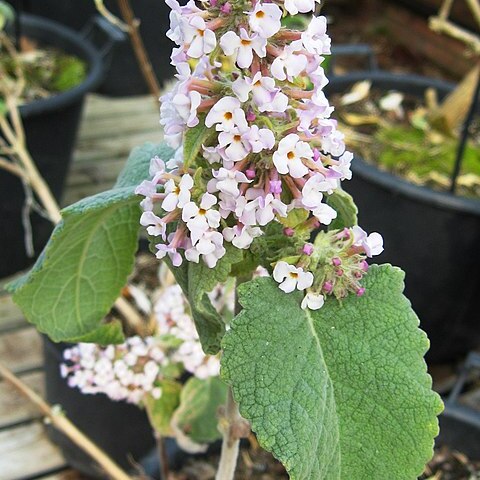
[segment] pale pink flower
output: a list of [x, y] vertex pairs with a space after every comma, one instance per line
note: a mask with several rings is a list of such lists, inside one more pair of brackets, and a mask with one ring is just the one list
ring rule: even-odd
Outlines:
[[197, 115], [197, 110], [201, 102], [201, 94], [195, 91], [191, 91], [186, 95], [182, 93], [179, 93], [173, 97], [172, 102], [176, 109], [179, 115], [186, 125], [191, 128], [196, 126], [199, 122]]
[[283, 51], [273, 62], [271, 66], [271, 73], [278, 80], [283, 81], [287, 79], [291, 81], [306, 69], [308, 62], [307, 57], [303, 54], [295, 53], [302, 49], [302, 44], [301, 40], [293, 42], [285, 47]]
[[331, 38], [326, 34], [327, 28], [327, 20], [325, 16], [321, 16], [317, 17], [313, 16], [305, 32], [303, 32], [301, 36], [304, 48], [310, 53], [318, 55], [331, 54]]
[[240, 194], [238, 183], [251, 183], [253, 180], [249, 180], [243, 172], [230, 170], [222, 167], [217, 171], [212, 170], [213, 178], [207, 183], [207, 190], [210, 194], [219, 191], [234, 198], [238, 197]]
[[147, 226], [147, 233], [151, 236], [161, 236], [165, 241], [166, 235], [166, 223], [161, 218], [157, 216], [151, 211], [148, 211], [143, 213], [140, 219], [140, 224], [143, 226]]

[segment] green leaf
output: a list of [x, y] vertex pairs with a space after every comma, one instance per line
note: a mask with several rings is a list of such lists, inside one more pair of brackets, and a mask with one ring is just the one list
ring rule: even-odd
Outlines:
[[158, 155], [162, 160], [167, 161], [173, 157], [176, 152], [165, 144], [155, 144], [148, 142], [133, 149], [129, 157], [123, 170], [120, 174], [114, 188], [128, 187], [136, 187], [144, 180], [149, 178], [149, 171], [150, 161], [154, 156]]
[[220, 406], [224, 405], [227, 394], [227, 386], [217, 377], [211, 377], [207, 379], [199, 379], [192, 376], [186, 383], [181, 393], [180, 400], [180, 405], [174, 414], [172, 420], [172, 425], [180, 438], [186, 437], [191, 441], [197, 444], [211, 443], [222, 437], [218, 429], [218, 422], [217, 413]]
[[[13, 300], [20, 306], [28, 320], [36, 325], [39, 331], [47, 334], [55, 341], [72, 341], [93, 333], [101, 333], [105, 330], [97, 330], [119, 294], [133, 268], [134, 257], [137, 247], [140, 211], [137, 198], [130, 187], [102, 193], [83, 200], [63, 210], [62, 214], [63, 220], [57, 225], [45, 250], [30, 272], [11, 287], [14, 291]], [[103, 344], [107, 339], [99, 335], [89, 339]]]
[[189, 302], [195, 324], [205, 353], [215, 355], [220, 349], [220, 343], [225, 331], [225, 323], [212, 305], [207, 294], [213, 290], [218, 283], [224, 283], [232, 271], [232, 264], [238, 264], [243, 258], [242, 251], [230, 245], [226, 245], [227, 252], [224, 257], [219, 260], [216, 267], [212, 269], [207, 267], [202, 260], [198, 264], [184, 261], [181, 267], [173, 267], [168, 259], [167, 262], [178, 283], [181, 287]]
[[294, 228], [307, 220], [309, 216], [309, 211], [302, 208], [295, 208], [288, 213], [287, 217], [279, 217], [279, 220], [282, 225], [286, 227]]
[[165, 380], [159, 385], [162, 391], [162, 394], [160, 398], [156, 399], [149, 394], [144, 401], [144, 404], [151, 424], [158, 433], [163, 436], [173, 436], [173, 432], [170, 424], [172, 417], [180, 402], [180, 393], [182, 389], [182, 385], [177, 382], [169, 380]]
[[358, 224], [358, 209], [353, 200], [352, 196], [343, 190], [337, 189], [332, 194], [327, 197], [327, 204], [337, 212], [337, 217], [331, 224], [327, 230], [338, 230], [352, 227]]
[[431, 389], [431, 382], [423, 357], [429, 346], [427, 337], [418, 327], [419, 322], [408, 301], [402, 294], [404, 273], [391, 265], [372, 266], [364, 281], [367, 292], [364, 297], [350, 296], [341, 303], [330, 297], [319, 311], [303, 311], [300, 306], [302, 293], [284, 294], [271, 278], [261, 278], [240, 286], [240, 302], [244, 309], [234, 320], [223, 341], [222, 376], [232, 387], [242, 415], [251, 422], [261, 444], [284, 463], [293, 480], [384, 480], [391, 477], [397, 480], [415, 480], [433, 454], [433, 440], [438, 432], [437, 414], [442, 410], [441, 400]]
[[215, 133], [214, 128], [207, 128], [205, 125], [205, 120], [206, 114], [199, 114], [199, 124], [195, 127], [187, 129], [184, 136], [183, 149], [184, 147], [184, 168], [186, 169], [193, 166], [202, 147], [202, 145], [206, 143], [209, 137]]
[[135, 255], [138, 245], [139, 220], [140, 216], [139, 197], [134, 194], [135, 187], [148, 173], [149, 160], [155, 153], [164, 154], [173, 151], [150, 144], [133, 151], [124, 171], [120, 176], [117, 186], [113, 189], [82, 200], [62, 211], [62, 220], [56, 227], [44, 251], [30, 272], [7, 287], [13, 294], [14, 301], [20, 306], [28, 320], [42, 332], [47, 334], [55, 341], [88, 341], [104, 344], [121, 342], [124, 338], [119, 324], [102, 325], [103, 320], [118, 296], [133, 268]]

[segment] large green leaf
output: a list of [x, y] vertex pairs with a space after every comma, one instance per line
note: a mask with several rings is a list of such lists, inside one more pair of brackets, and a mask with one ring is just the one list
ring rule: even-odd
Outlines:
[[223, 342], [222, 376], [232, 387], [242, 415], [251, 422], [261, 444], [283, 462], [294, 480], [415, 480], [433, 454], [433, 440], [438, 432], [437, 414], [443, 409], [440, 399], [431, 389], [431, 383], [423, 357], [428, 347], [428, 339], [418, 327], [419, 322], [408, 301], [402, 294], [404, 275], [402, 271], [389, 265], [372, 267], [364, 281], [367, 292], [364, 297], [349, 296], [341, 304], [331, 297], [319, 311], [305, 311], [300, 308], [301, 293], [285, 295], [271, 278], [257, 279], [240, 287], [240, 302], [245, 309], [235, 318]]
[[202, 260], [198, 264], [190, 262], [185, 262], [179, 267], [173, 267], [169, 261], [167, 262], [177, 281], [189, 301], [194, 321], [205, 353], [216, 354], [220, 349], [220, 343], [225, 331], [225, 323], [212, 305], [207, 294], [213, 290], [218, 283], [224, 283], [231, 272], [233, 264], [237, 264], [242, 260], [243, 254], [241, 250], [226, 244], [227, 253], [217, 264], [213, 269], [207, 267]]
[[341, 189], [338, 189], [327, 197], [327, 204], [337, 212], [337, 217], [329, 226], [328, 230], [336, 230], [353, 227], [358, 224], [358, 209], [351, 195]]
[[180, 405], [173, 415], [172, 422], [174, 429], [181, 438], [187, 437], [191, 441], [197, 444], [206, 444], [211, 443], [221, 438], [221, 434], [218, 428], [218, 411], [219, 407], [225, 404], [227, 393], [227, 385], [217, 377], [211, 377], [207, 379], [199, 379], [192, 376], [186, 383], [181, 393]]
[[102, 325], [103, 320], [119, 294], [133, 268], [138, 236], [140, 211], [139, 200], [134, 191], [141, 178], [147, 177], [150, 158], [157, 153], [165, 159], [174, 152], [166, 147], [149, 144], [133, 151], [115, 188], [80, 201], [62, 211], [62, 220], [56, 227], [44, 251], [30, 272], [9, 286], [15, 302], [21, 307], [28, 320], [36, 325], [40, 331], [47, 334], [55, 341], [89, 341], [99, 343], [113, 343], [122, 341], [123, 336], [119, 324]]

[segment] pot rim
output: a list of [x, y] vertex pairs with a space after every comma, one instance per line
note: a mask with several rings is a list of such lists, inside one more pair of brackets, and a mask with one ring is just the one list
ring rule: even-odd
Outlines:
[[[434, 207], [467, 213], [480, 217], [480, 201], [455, 195], [449, 192], [436, 191], [426, 187], [415, 185], [403, 179], [366, 162], [360, 155], [355, 154], [352, 164], [352, 173], [372, 183], [378, 184], [383, 188], [395, 194], [421, 201]], [[418, 75], [406, 74], [397, 74], [381, 71], [364, 71], [333, 77], [329, 86], [331, 88], [337, 85], [346, 86], [352, 83], [363, 80], [372, 80], [372, 82], [391, 82], [396, 84], [391, 90], [400, 89], [399, 84], [405, 86], [405, 92], [409, 85], [424, 88], [433, 87], [448, 94], [454, 87], [453, 83]]]
[[77, 47], [79, 52], [75, 54], [88, 64], [88, 71], [87, 76], [82, 83], [64, 92], [52, 95], [48, 98], [36, 100], [32, 102], [20, 106], [20, 112], [22, 117], [26, 117], [64, 108], [79, 100], [90, 91], [94, 90], [101, 82], [105, 71], [102, 54], [90, 41], [79, 33], [54, 21], [36, 15], [26, 14], [20, 14], [20, 20], [27, 34], [30, 29], [40, 30], [46, 33], [53, 38], [59, 37], [66, 41], [66, 43], [73, 44]]

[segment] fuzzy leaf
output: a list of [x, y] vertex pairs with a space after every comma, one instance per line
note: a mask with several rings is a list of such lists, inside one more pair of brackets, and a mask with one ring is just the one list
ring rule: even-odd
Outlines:
[[336, 191], [327, 197], [327, 204], [337, 212], [337, 217], [331, 224], [328, 229], [331, 230], [338, 230], [352, 227], [358, 224], [358, 209], [354, 202], [352, 196], [343, 190], [337, 189]]
[[184, 166], [186, 170], [194, 164], [197, 157], [202, 148], [202, 146], [215, 131], [213, 128], [207, 128], [205, 125], [205, 114], [199, 114], [199, 124], [195, 127], [187, 129], [184, 136], [183, 149], [184, 147]]
[[160, 398], [156, 399], [149, 395], [146, 398], [144, 402], [147, 413], [151, 424], [158, 433], [163, 436], [173, 436], [173, 432], [170, 425], [172, 417], [180, 402], [180, 393], [182, 389], [182, 385], [177, 382], [169, 380], [165, 380], [161, 382], [162, 394]]
[[28, 320], [55, 341], [87, 341], [104, 344], [122, 342], [123, 336], [119, 324], [102, 325], [103, 320], [119, 294], [133, 268], [135, 251], [137, 250], [140, 212], [139, 199], [134, 193], [135, 187], [148, 173], [148, 165], [152, 154], [172, 151], [151, 144], [134, 150], [115, 188], [80, 201], [62, 211], [62, 220], [56, 227], [45, 249], [30, 272], [9, 286], [15, 302], [20, 306]]
[[220, 349], [220, 343], [225, 331], [225, 323], [212, 305], [207, 294], [213, 290], [218, 283], [224, 283], [232, 271], [232, 265], [240, 262], [243, 257], [242, 251], [230, 245], [226, 245], [227, 254], [217, 263], [215, 268], [211, 269], [206, 266], [202, 259], [198, 264], [190, 262], [185, 262], [179, 267], [173, 267], [167, 259], [167, 263], [189, 301], [194, 321], [205, 353], [216, 354]]
[[180, 405], [173, 415], [172, 424], [177, 432], [177, 434], [184, 435], [197, 444], [204, 444], [213, 442], [221, 437], [218, 427], [218, 423], [217, 412], [219, 407], [225, 403], [227, 392], [227, 386], [217, 377], [211, 377], [207, 379], [200, 379], [192, 377], [186, 383], [181, 393]]
[[300, 309], [301, 293], [285, 295], [271, 278], [261, 278], [240, 286], [240, 301], [244, 309], [234, 320], [223, 341], [222, 376], [232, 387], [242, 415], [251, 422], [261, 444], [284, 463], [293, 480], [383, 480], [387, 478], [398, 480], [415, 480], [433, 454], [433, 440], [438, 432], [437, 416], [442, 409], [441, 399], [431, 389], [431, 383], [423, 357], [428, 347], [428, 340], [418, 327], [418, 320], [407, 299], [402, 295], [404, 275], [402, 271], [389, 265], [372, 267], [364, 281], [367, 292], [361, 299], [351, 295], [341, 303], [330, 297], [322, 309], [314, 312]]

